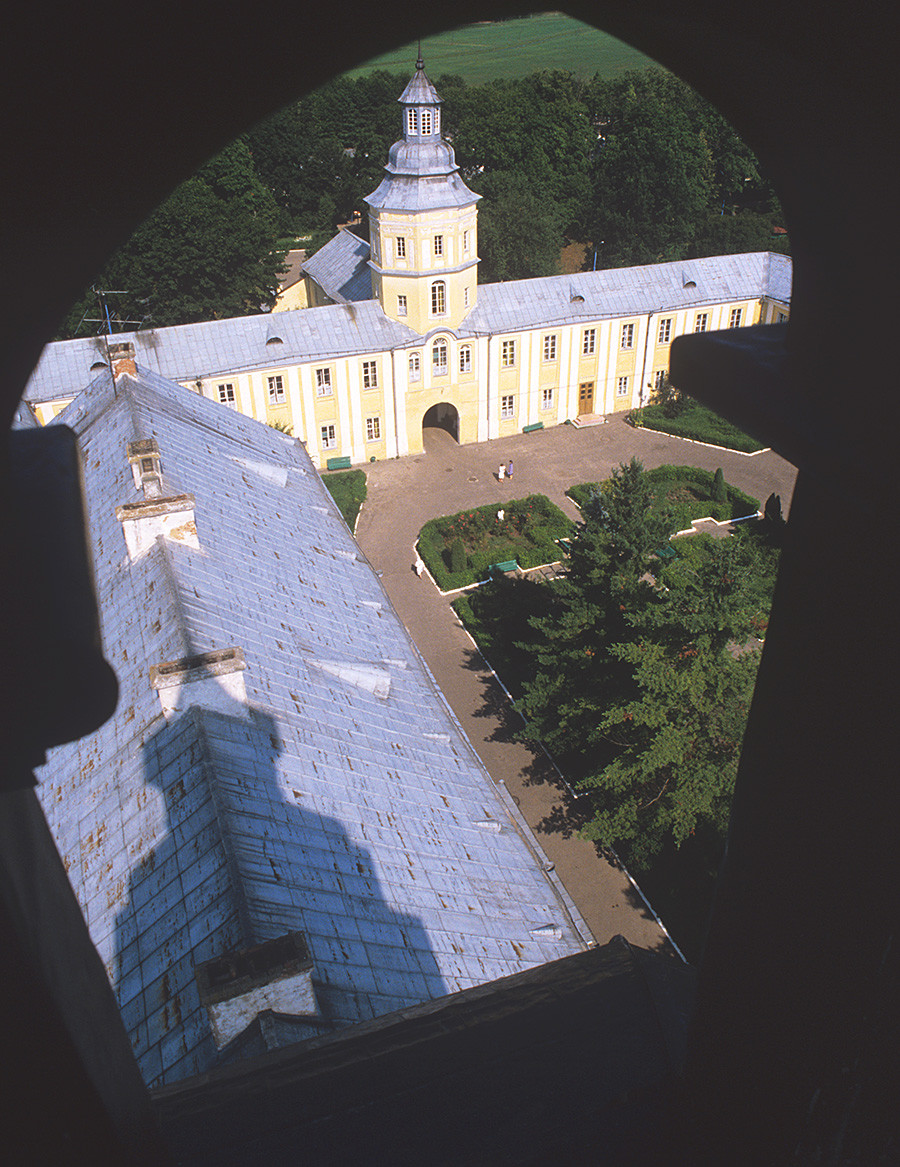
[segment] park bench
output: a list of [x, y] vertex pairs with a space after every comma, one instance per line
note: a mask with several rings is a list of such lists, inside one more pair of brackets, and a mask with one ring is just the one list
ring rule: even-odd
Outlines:
[[524, 426], [522, 432], [525, 433], [529, 433], [541, 430], [544, 428], [544, 424], [541, 420]]
[[518, 564], [516, 559], [503, 561], [489, 565], [486, 570], [487, 578], [491, 578], [495, 571], [504, 573], [518, 570]]
[[327, 459], [326, 466], [328, 470], [349, 469], [352, 467], [352, 461], [350, 456], [340, 456]]

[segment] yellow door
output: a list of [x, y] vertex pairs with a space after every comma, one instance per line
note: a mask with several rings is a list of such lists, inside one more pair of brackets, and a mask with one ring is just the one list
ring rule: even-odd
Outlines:
[[579, 384], [579, 404], [578, 411], [579, 415], [588, 414], [593, 413], [594, 385], [593, 381]]

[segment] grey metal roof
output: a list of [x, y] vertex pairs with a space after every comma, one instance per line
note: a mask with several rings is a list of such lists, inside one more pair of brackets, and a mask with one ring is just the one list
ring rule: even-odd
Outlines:
[[[467, 187], [456, 169], [451, 149], [445, 142], [416, 150], [405, 143], [397, 143], [391, 150], [391, 162], [397, 161], [398, 174], [389, 172], [375, 191], [363, 200], [372, 208], [399, 211], [421, 211], [473, 205], [481, 198]], [[438, 156], [442, 144], [449, 159], [442, 163]]]
[[[113, 340], [134, 342], [138, 364], [173, 380], [186, 381], [209, 376], [386, 350], [421, 339], [411, 329], [389, 319], [375, 300], [168, 327], [163, 329], [116, 334]], [[33, 403], [75, 396], [96, 374], [106, 361], [102, 336], [50, 343], [46, 346], [25, 390], [25, 398]], [[272, 339], [275, 332], [281, 342]]]
[[370, 253], [370, 244], [344, 229], [304, 262], [303, 270], [313, 278], [331, 299], [339, 302], [371, 300], [373, 296], [370, 273], [367, 263]]
[[[792, 262], [789, 256], [759, 252], [478, 286], [478, 304], [464, 321], [459, 332], [467, 334], [512, 332], [530, 327], [609, 318], [765, 296], [790, 303]], [[387, 350], [422, 341], [418, 333], [386, 317], [376, 299], [116, 335], [115, 341], [133, 341], [139, 364], [173, 380], [186, 381], [209, 376]], [[25, 399], [33, 403], [74, 396], [106, 363], [104, 338], [96, 337], [47, 344], [25, 390]], [[334, 241], [345, 255], [354, 255], [354, 236], [342, 231]]]
[[467, 317], [459, 331], [470, 334], [508, 332], [547, 325], [636, 315], [772, 295], [770, 285], [778, 289], [780, 299], [790, 299], [790, 258], [763, 252], [705, 258], [628, 268], [619, 268], [478, 286], [478, 305]]
[[[150, 1082], [171, 1081], [207, 1068], [216, 1059], [193, 973], [196, 964], [239, 946], [302, 930], [313, 954], [318, 1002], [327, 1025], [344, 1026], [522, 970], [584, 948], [579, 918], [508, 799], [489, 780], [299, 443], [138, 367], [137, 376], [101, 374], [58, 418], [79, 434], [105, 649], [121, 683], [116, 715], [93, 735], [51, 751], [38, 791], [96, 944], [109, 970], [142, 1071]], [[151, 438], [159, 445], [164, 495], [193, 495], [199, 549], [161, 537], [142, 558], [129, 563], [116, 507], [138, 499], [126, 443]], [[220, 690], [167, 723], [149, 673], [154, 665], [232, 646], [243, 649], [246, 704]]]
[[417, 63], [416, 72], [410, 80], [398, 101], [407, 105], [425, 104], [434, 105], [441, 104], [442, 100], [425, 73], [421, 57]]

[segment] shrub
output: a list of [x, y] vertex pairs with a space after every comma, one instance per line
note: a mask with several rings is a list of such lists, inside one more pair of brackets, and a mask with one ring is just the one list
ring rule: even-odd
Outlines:
[[450, 548], [450, 571], [455, 574], [460, 573], [465, 571], [467, 566], [467, 558], [461, 538], [456, 538]]
[[727, 501], [727, 495], [725, 485], [724, 475], [721, 467], [716, 469], [712, 485], [712, 498], [714, 502], [722, 503]]
[[761, 444], [717, 414], [691, 399], [687, 399], [683, 411], [676, 417], [666, 416], [664, 405], [654, 404], [643, 407], [643, 425], [647, 428], [698, 441], [746, 452], [754, 452], [764, 448]]

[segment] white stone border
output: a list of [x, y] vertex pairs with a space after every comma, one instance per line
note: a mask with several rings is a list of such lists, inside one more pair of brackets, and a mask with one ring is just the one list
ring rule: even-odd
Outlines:
[[772, 451], [769, 446], [756, 451], [747, 452], [700, 441], [695, 439], [691, 439], [643, 425], [637, 426], [632, 425], [629, 427], [636, 431], [644, 431], [707, 448], [747, 457], [752, 457]]

